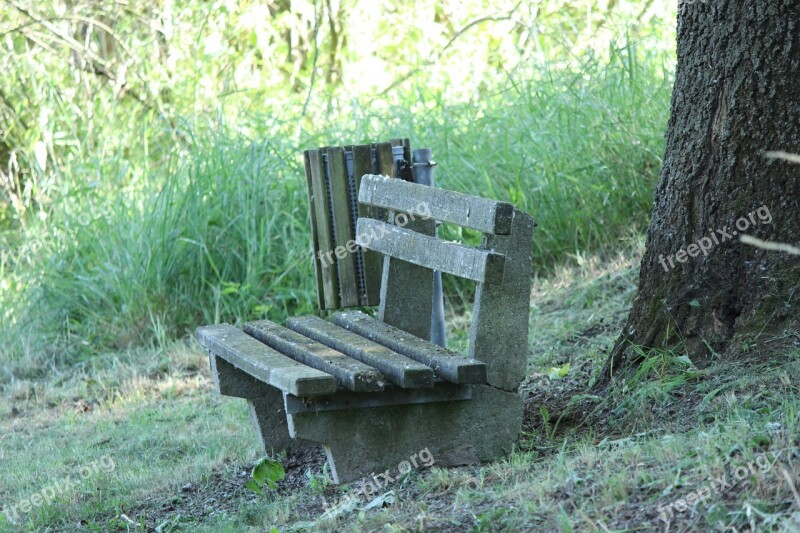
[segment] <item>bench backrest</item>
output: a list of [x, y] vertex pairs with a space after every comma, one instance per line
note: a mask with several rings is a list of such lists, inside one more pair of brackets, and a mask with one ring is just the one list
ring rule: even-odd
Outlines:
[[[366, 249], [383, 255], [379, 319], [422, 338], [430, 339], [430, 323], [434, 270], [475, 281], [477, 285], [470, 336], [470, 356], [487, 363], [488, 384], [508, 390], [515, 390], [525, 376], [532, 267], [531, 255], [534, 221], [530, 216], [509, 204], [377, 175], [365, 175], [361, 178], [358, 198], [365, 211], [371, 208], [389, 211], [389, 221], [362, 216], [357, 219], [356, 243]], [[442, 240], [435, 237], [435, 221], [453, 224], [484, 233], [481, 244], [476, 248]]]

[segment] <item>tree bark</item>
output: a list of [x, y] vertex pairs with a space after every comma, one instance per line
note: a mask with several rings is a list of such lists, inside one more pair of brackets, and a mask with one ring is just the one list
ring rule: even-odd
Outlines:
[[678, 19], [677, 68], [662, 172], [654, 193], [654, 208], [641, 267], [638, 289], [628, 321], [611, 354], [601, 377], [601, 385], [638, 362], [632, 345], [654, 348], [685, 348], [694, 362], [702, 367], [714, 357], [737, 358], [750, 353], [767, 358], [779, 350], [798, 346], [800, 309], [800, 262], [797, 257], [744, 245], [738, 241], [741, 234], [792, 244], [800, 242], [800, 166], [765, 156], [764, 151], [800, 152], [800, 7], [796, 0], [687, 0], [681, 3]]

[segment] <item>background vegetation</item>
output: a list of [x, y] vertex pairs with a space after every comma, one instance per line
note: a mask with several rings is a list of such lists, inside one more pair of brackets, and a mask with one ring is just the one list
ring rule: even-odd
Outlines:
[[[0, 531], [476, 531], [604, 531], [681, 530], [798, 531], [800, 498], [792, 482], [800, 471], [799, 353], [770, 357], [773, 338], [756, 339], [742, 349], [766, 353], [752, 365], [722, 361], [701, 371], [681, 349], [645, 351], [638, 373], [600, 397], [589, 391], [625, 321], [637, 285], [638, 263], [663, 147], [674, 65], [676, 4], [644, 0], [394, 0], [228, 0], [0, 0], [0, 391]], [[488, 464], [414, 472], [378, 496], [387, 506], [363, 502], [333, 521], [323, 518], [324, 509], [360, 485], [331, 486], [322, 453], [280, 457], [287, 478], [263, 498], [244, 488], [260, 455], [245, 402], [222, 397], [214, 388], [206, 356], [188, 335], [198, 324], [311, 311], [314, 289], [301, 153], [305, 148], [399, 137], [434, 149], [439, 186], [515, 202], [537, 218], [528, 372], [519, 392], [525, 403], [524, 428], [513, 454]], [[660, 512], [765, 457], [770, 468], [750, 469], [748, 477], [663, 521]], [[464, 287], [449, 284], [447, 323], [456, 333], [468, 327]], [[81, 478], [82, 466], [111, 457], [116, 469]], [[70, 478], [76, 483], [25, 511], [21, 506]]]
[[627, 0], [492, 2], [280, 0], [271, 2], [167, 0], [157, 2], [39, 1], [4, 0], [0, 27], [0, 235], [0, 357], [19, 375], [34, 375], [56, 365], [131, 346], [156, 346], [190, 332], [198, 323], [281, 315], [312, 308], [313, 279], [301, 155], [303, 148], [408, 136], [414, 145], [434, 148], [439, 186], [511, 201], [534, 215], [540, 225], [535, 244], [536, 267], [545, 274], [559, 263], [581, 261], [586, 253], [613, 250], [646, 227], [654, 181], [659, 169], [672, 80], [675, 5]]

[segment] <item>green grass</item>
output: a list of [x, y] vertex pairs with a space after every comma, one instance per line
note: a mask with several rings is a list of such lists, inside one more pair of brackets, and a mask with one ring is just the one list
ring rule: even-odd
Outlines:
[[[249, 470], [258, 459], [257, 440], [243, 400], [220, 397], [212, 388], [206, 359], [195, 344], [177, 343], [98, 356], [67, 369], [55, 369], [44, 379], [16, 379], [4, 385], [0, 402], [0, 460], [4, 473], [0, 485], [3, 509], [31, 499], [59, 481], [80, 478], [81, 468], [105, 457], [114, 461], [113, 471], [97, 471], [62, 494], [32, 509], [17, 526], [0, 522], [0, 531], [145, 531], [161, 526], [161, 531], [237, 531], [278, 529], [282, 531], [408, 531], [431, 530], [484, 531], [647, 531], [665, 528], [658, 513], [725, 476], [731, 482], [740, 466], [757, 465], [738, 482], [683, 511], [673, 510], [671, 529], [712, 531], [730, 527], [763, 531], [793, 531], [799, 504], [786, 482], [784, 471], [795, 481], [800, 470], [800, 397], [792, 376], [798, 375], [798, 352], [778, 361], [723, 372], [717, 368], [676, 384], [668, 379], [683, 374], [683, 368], [668, 365], [669, 353], [646, 354], [659, 362], [649, 366], [660, 394], [640, 394], [638, 389], [616, 388], [603, 400], [574, 401], [595, 376], [618, 332], [633, 294], [640, 245], [635, 253], [619, 255], [615, 261], [588, 256], [579, 267], [559, 268], [552, 277], [535, 282], [532, 303], [530, 366], [522, 391], [527, 403], [526, 428], [518, 449], [508, 458], [480, 466], [418, 471], [385, 489], [394, 491], [394, 503], [365, 511], [366, 499], [334, 521], [323, 518], [323, 502], [334, 503], [349, 488], [328, 486], [320, 461], [307, 466], [286, 463], [288, 476], [276, 493], [258, 497], [244, 488]], [[569, 361], [571, 370], [563, 379], [549, 379], [547, 369]], [[542, 406], [550, 412], [551, 428], [547, 431], [538, 415]]]
[[[314, 285], [301, 154], [304, 148], [409, 135], [413, 146], [432, 146], [438, 164], [437, 181], [441, 187], [513, 202], [533, 215], [539, 224], [534, 245], [534, 262], [541, 273], [552, 272], [555, 266], [603, 249], [610, 254], [625, 240], [645, 229], [662, 150], [671, 76], [668, 59], [634, 43], [613, 50], [608, 59], [585, 59], [569, 68], [527, 63], [482, 99], [454, 104], [420, 86], [400, 99], [410, 103], [373, 111], [372, 101], [356, 100], [348, 113], [336, 112], [327, 122], [292, 119], [291, 105], [281, 118], [256, 114], [241, 117], [235, 128], [221, 120], [183, 124], [179, 130], [187, 141], [154, 162], [145, 157], [131, 159], [128, 148], [120, 146], [116, 155], [82, 161], [69, 168], [48, 209], [18, 228], [1, 232], [0, 333], [12, 342], [0, 344], [0, 360], [12, 362], [17, 375], [35, 375], [47, 368], [134, 346], [156, 347], [185, 335], [203, 323], [283, 316], [312, 310]], [[447, 289], [459, 309], [471, 298], [464, 286], [448, 283]], [[444, 237], [474, 242], [474, 237], [446, 227]], [[145, 127], [141, 133], [143, 146], [154, 133]]]
[[[482, 24], [460, 33], [469, 57], [502, 46], [513, 53], [519, 36], [532, 39], [512, 71], [505, 56], [489, 54], [483, 77], [453, 91], [447, 85], [469, 67], [456, 43], [435, 69], [411, 46], [380, 45], [398, 64], [398, 77], [416, 61], [423, 68], [385, 95], [343, 94], [344, 83], [319, 83], [304, 108], [311, 58], [286, 94], [234, 73], [261, 46], [223, 10], [189, 3], [178, 5], [176, 19], [187, 25], [168, 43], [181, 65], [163, 70], [138, 12], [114, 26], [134, 59], [128, 86], [146, 97], [145, 105], [88, 72], [77, 75], [56, 49], [47, 55], [14, 29], [2, 104], [4, 165], [16, 149], [20, 185], [4, 184], [0, 204], [0, 531], [426, 531], [645, 531], [666, 529], [659, 513], [672, 508], [670, 530], [794, 531], [800, 528], [800, 498], [791, 483], [800, 473], [797, 351], [755, 366], [733, 361], [698, 369], [680, 348], [638, 351], [643, 362], [631, 379], [598, 398], [590, 390], [623, 325], [636, 286], [638, 262], [662, 155], [672, 81], [674, 35], [634, 2], [617, 3], [625, 20], [600, 20], [576, 4], [547, 3], [533, 16], [545, 31], [516, 24], [513, 35], [486, 41]], [[244, 401], [221, 397], [214, 391], [206, 358], [190, 334], [200, 324], [313, 312], [314, 286], [301, 152], [306, 148], [408, 136], [415, 147], [433, 147], [439, 187], [510, 201], [532, 214], [539, 224], [533, 246], [536, 276], [531, 301], [529, 366], [521, 391], [527, 406], [519, 447], [506, 459], [479, 466], [416, 471], [390, 487], [394, 501], [368, 510], [366, 499], [334, 520], [323, 518], [323, 509], [360, 485], [332, 486], [319, 454], [303, 465], [282, 456], [288, 474], [276, 492], [259, 497], [244, 488], [260, 452]], [[472, 294], [469, 285], [445, 279], [450, 346], [465, 350]], [[766, 457], [770, 468], [750, 469], [738, 483], [680, 511], [674, 504]], [[224, 28], [229, 49], [217, 57], [204, 50], [207, 28]], [[631, 23], [633, 37], [606, 43], [600, 36]], [[443, 237], [474, 243], [478, 236], [445, 225]], [[377, 32], [405, 34], [398, 10]], [[429, 24], [454, 23], [438, 9]], [[764, 351], [770, 340], [759, 337], [747, 348]], [[50, 152], [42, 169], [35, 152], [44, 145]], [[102, 4], [92, 4], [86, 16], [99, 15]], [[323, 27], [323, 53], [331, 40]]]

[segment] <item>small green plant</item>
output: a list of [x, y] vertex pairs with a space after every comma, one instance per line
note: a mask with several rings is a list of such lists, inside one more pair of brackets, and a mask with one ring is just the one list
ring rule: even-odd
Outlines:
[[540, 414], [542, 418], [545, 431], [547, 437], [552, 438], [554, 431], [550, 424], [550, 417], [548, 409], [543, 405], [540, 408]]
[[330, 484], [329, 467], [327, 461], [323, 467], [323, 472], [318, 474], [311, 471], [311, 469], [306, 470], [305, 475], [308, 481], [308, 486], [311, 491], [315, 493], [323, 492]]
[[550, 380], [558, 380], [562, 379], [567, 376], [570, 370], [570, 365], [571, 364], [567, 363], [563, 365], [558, 367], [552, 367], [550, 368], [548, 376]]
[[279, 462], [266, 457], [258, 462], [253, 469], [251, 476], [246, 485], [248, 489], [258, 494], [263, 496], [262, 488], [266, 485], [269, 489], [274, 490], [277, 488], [277, 481], [285, 479], [285, 470]]
[[508, 508], [501, 507], [476, 516], [477, 520], [472, 529], [472, 533], [481, 533], [491, 531], [498, 531], [503, 529], [503, 524], [505, 524], [507, 515], [510, 513]]

